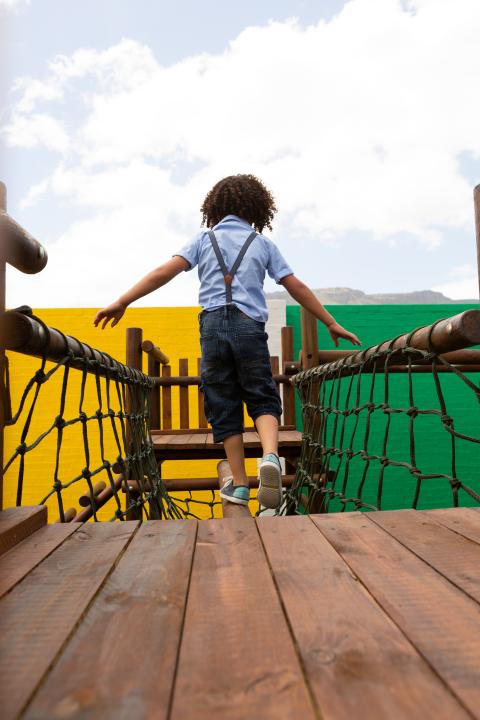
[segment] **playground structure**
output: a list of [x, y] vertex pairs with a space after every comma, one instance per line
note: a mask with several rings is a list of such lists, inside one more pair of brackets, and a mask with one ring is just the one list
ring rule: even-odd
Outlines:
[[[314, 320], [302, 313], [302, 356], [296, 364], [288, 339], [281, 369], [274, 361], [274, 374], [286, 393], [283, 441], [289, 473], [281, 513], [295, 517], [250, 517], [246, 508], [225, 507], [223, 520], [171, 520], [192, 517], [196, 493], [214, 492], [229, 471], [225, 461], [219, 462], [217, 478], [162, 480], [161, 467], [169, 458], [222, 457], [221, 448], [213, 446], [198, 394], [198, 423], [191, 427], [187, 387], [199, 387], [199, 375], [189, 376], [185, 361], [174, 376], [164, 354], [135, 329], [128, 329], [126, 365], [47, 327], [25, 309], [5, 313], [2, 324], [2, 346], [40, 357], [40, 365], [24, 392], [21, 438], [11, 465], [18, 463], [18, 496], [21, 504], [24, 464], [39, 442], [55, 439], [56, 458], [51, 497], [57, 497], [60, 523], [47, 525], [46, 506], [9, 508], [0, 515], [0, 625], [5, 651], [0, 656], [0, 701], [4, 718], [134, 717], [183, 718], [480, 718], [479, 592], [475, 569], [480, 557], [480, 509], [460, 507], [439, 510], [379, 512], [389, 469], [405, 472], [413, 479], [412, 507], [416, 507], [421, 485], [436, 479], [450, 487], [454, 506], [463, 492], [473, 504], [479, 501], [477, 477], [461, 477], [458, 444], [479, 448], [474, 428], [458, 430], [441, 383], [446, 376], [478, 403], [479, 389], [470, 374], [480, 371], [480, 351], [467, 349], [480, 342], [480, 310], [469, 311], [363, 351], [319, 351]], [[422, 472], [414, 427], [424, 418], [436, 422], [452, 447], [449, 472]], [[62, 505], [66, 484], [57, 471], [68, 431], [78, 429], [87, 462], [72, 481], [83, 510], [75, 515]], [[57, 377], [61, 377], [59, 401], [52, 397], [53, 424], [31, 440], [29, 434], [37, 396]], [[430, 375], [438, 396], [438, 408], [415, 406], [414, 378]], [[400, 460], [388, 452], [396, 417], [408, 423], [409, 456]], [[106, 457], [102, 440], [98, 465], [93, 463], [88, 428], [94, 426], [103, 440], [109, 431], [116, 456]], [[302, 398], [303, 440], [295, 429], [292, 376]], [[15, 428], [16, 411], [9, 407], [8, 380], [2, 387], [2, 422]], [[369, 430], [380, 416], [384, 421], [380, 452], [369, 451]], [[69, 383], [76, 372], [80, 378], [76, 414], [67, 417]], [[405, 378], [408, 400], [397, 406], [392, 399], [391, 378]], [[95, 384], [97, 407], [83, 409], [81, 388], [89, 381]], [[110, 502], [115, 523], [84, 523]], [[179, 386], [179, 428], [171, 428], [172, 387]], [[371, 467], [375, 469], [375, 502], [364, 496]], [[259, 456], [258, 440], [246, 429], [247, 454]], [[25, 234], [22, 240], [35, 254], [37, 264], [41, 253]], [[148, 375], [141, 372], [143, 354], [148, 355]], [[480, 209], [480, 188], [476, 189], [476, 208]], [[187, 502], [175, 496], [187, 492]]]

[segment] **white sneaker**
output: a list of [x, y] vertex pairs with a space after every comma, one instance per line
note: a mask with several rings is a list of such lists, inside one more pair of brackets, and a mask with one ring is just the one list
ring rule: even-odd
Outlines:
[[263, 458], [259, 468], [259, 488], [257, 496], [259, 504], [267, 508], [276, 509], [280, 505], [282, 497], [282, 484], [281, 467], [279, 457], [273, 453], [269, 453]]

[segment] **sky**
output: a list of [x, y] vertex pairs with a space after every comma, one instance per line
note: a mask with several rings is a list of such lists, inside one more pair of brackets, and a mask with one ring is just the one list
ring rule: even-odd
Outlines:
[[[1, 75], [0, 80], [0, 175], [8, 187], [8, 212], [46, 246], [50, 258], [45, 271], [27, 277], [10, 268], [7, 277], [7, 306], [96, 307], [110, 303], [147, 272], [166, 260], [199, 231], [202, 200], [213, 184], [225, 175], [246, 172], [257, 174], [273, 192], [279, 211], [270, 234], [298, 276], [312, 287], [351, 287], [371, 293], [436, 289], [455, 299], [478, 297], [473, 200], [473, 187], [480, 182], [480, 2], [473, 0], [247, 0], [241, 3], [216, 0], [82, 0], [0, 0]], [[195, 272], [186, 273], [138, 305], [196, 305], [199, 283]], [[269, 279], [265, 289], [277, 289]]]

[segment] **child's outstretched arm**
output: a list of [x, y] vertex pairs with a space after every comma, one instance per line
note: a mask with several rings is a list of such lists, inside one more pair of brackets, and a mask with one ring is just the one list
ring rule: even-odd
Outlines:
[[361, 345], [359, 338], [354, 334], [348, 331], [338, 324], [333, 317], [323, 306], [308, 286], [307, 286], [293, 274], [282, 279], [280, 282], [291, 296], [301, 305], [326, 325], [330, 335], [336, 347], [338, 347], [338, 339], [343, 338], [355, 345]]
[[94, 319], [94, 325], [97, 326], [103, 320], [101, 328], [104, 329], [111, 319], [111, 326], [114, 327], [118, 323], [124, 314], [127, 307], [136, 300], [152, 292], [166, 284], [173, 279], [176, 275], [190, 267], [189, 262], [180, 256], [174, 256], [173, 258], [149, 273], [131, 288], [116, 301], [98, 312]]

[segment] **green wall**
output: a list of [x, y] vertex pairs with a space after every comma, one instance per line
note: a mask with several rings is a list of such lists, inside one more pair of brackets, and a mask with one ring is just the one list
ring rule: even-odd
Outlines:
[[[340, 324], [360, 337], [364, 348], [443, 318], [452, 316], [472, 307], [471, 305], [381, 305], [375, 306], [329, 306], [329, 310]], [[414, 421], [414, 445], [416, 465], [424, 474], [452, 474], [452, 458], [455, 462], [456, 477], [480, 495], [480, 444], [457, 437], [453, 456], [451, 435], [445, 429], [437, 414], [419, 414]], [[440, 375], [440, 385], [445, 398], [447, 414], [454, 419], [454, 430], [480, 439], [480, 417], [479, 396], [456, 376], [450, 373]], [[405, 468], [386, 466], [381, 499], [381, 509], [394, 509], [411, 507], [417, 479]], [[410, 462], [410, 417], [404, 412], [390, 415], [390, 425], [386, 456], [398, 462]], [[451, 486], [447, 478], [422, 479], [418, 508], [450, 507], [453, 503]], [[421, 410], [441, 408], [432, 374], [413, 375], [413, 404]], [[368, 454], [382, 455], [387, 416], [381, 409], [371, 414], [371, 424], [367, 447]], [[389, 406], [406, 410], [410, 406], [408, 379], [407, 375], [397, 374], [389, 377]], [[364, 502], [377, 505], [380, 465], [379, 461], [371, 461], [362, 494]], [[349, 497], [357, 497], [359, 482], [366, 463], [362, 458], [351, 459], [345, 493]], [[299, 306], [287, 306], [287, 322], [294, 327], [294, 345], [296, 358], [301, 347], [300, 310]], [[364, 447], [366, 411], [362, 411], [352, 445], [354, 451]], [[376, 404], [384, 401], [384, 375], [378, 375], [375, 381], [373, 399]], [[324, 326], [319, 322], [319, 348], [335, 349]], [[372, 376], [368, 375], [361, 382], [359, 405], [368, 400]], [[478, 504], [461, 488], [458, 494], [458, 505], [465, 506]], [[339, 406], [345, 407], [348, 379], [343, 379], [341, 387]], [[345, 438], [350, 438], [353, 431], [355, 418], [352, 414], [346, 422]], [[479, 378], [476, 373], [469, 373], [468, 378], [479, 388]], [[326, 424], [331, 439], [333, 431], [333, 415]], [[338, 501], [332, 501], [330, 511], [338, 510], [342, 507]], [[301, 408], [297, 397], [297, 417], [301, 429]], [[341, 460], [339, 477], [344, 478], [345, 460]], [[346, 342], [341, 341], [340, 348], [352, 347]], [[346, 509], [353, 510], [351, 503]]]

